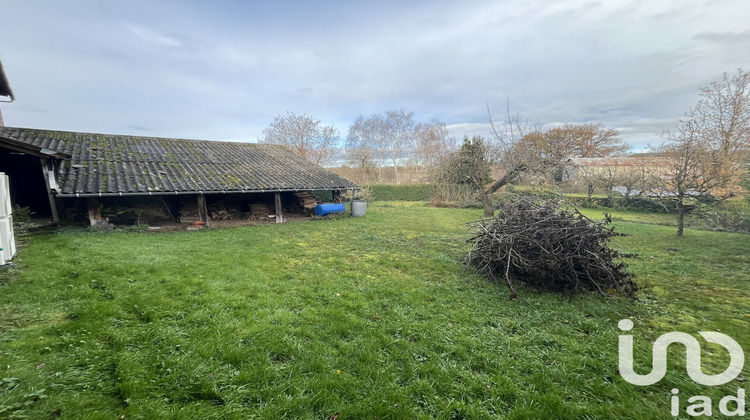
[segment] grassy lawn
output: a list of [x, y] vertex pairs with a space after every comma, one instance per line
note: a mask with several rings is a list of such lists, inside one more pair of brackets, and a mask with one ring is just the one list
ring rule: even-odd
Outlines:
[[[340, 419], [485, 418], [613, 418], [669, 418], [670, 389], [679, 388], [683, 413], [689, 396], [700, 394], [718, 400], [744, 386], [738, 382], [711, 388], [694, 384], [684, 371], [684, 350], [670, 350], [669, 372], [661, 382], [645, 387], [631, 385], [618, 375], [618, 320], [628, 317], [635, 322], [636, 368], [641, 374], [650, 370], [651, 342], [668, 331], [722, 331], [750, 350], [750, 236], [688, 229], [684, 238], [677, 238], [673, 227], [627, 221], [642, 218], [624, 213], [615, 215], [617, 230], [631, 234], [613, 245], [641, 257], [629, 263], [642, 290], [635, 301], [615, 296], [584, 295], [572, 299], [520, 289], [518, 299], [510, 302], [504, 285], [491, 284], [463, 268], [467, 222], [480, 217], [480, 210], [428, 208], [422, 203], [370, 203], [367, 217], [194, 232], [150, 233], [65, 233], [37, 235], [29, 239], [12, 270], [0, 284], [0, 418], [27, 418], [176, 419], [276, 418], [327, 419], [339, 411]], [[721, 349], [705, 345], [703, 365], [708, 374], [723, 371], [729, 359]]]

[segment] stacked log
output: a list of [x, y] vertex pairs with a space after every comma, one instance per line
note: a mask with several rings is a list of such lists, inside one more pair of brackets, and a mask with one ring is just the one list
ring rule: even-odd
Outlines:
[[180, 222], [185, 223], [190, 223], [195, 222], [200, 220], [197, 199], [193, 196], [182, 196], [180, 202], [180, 213], [179, 218]]
[[207, 205], [209, 214], [211, 220], [230, 220], [241, 216], [240, 212], [234, 209], [228, 207], [223, 200], [216, 200]]
[[302, 207], [307, 210], [313, 210], [317, 204], [317, 199], [315, 195], [310, 191], [302, 191], [300, 192], [295, 192], [295, 195], [299, 200]]
[[267, 204], [260, 202], [254, 202], [249, 204], [250, 212], [252, 217], [257, 218], [266, 218], [268, 215], [276, 213]]

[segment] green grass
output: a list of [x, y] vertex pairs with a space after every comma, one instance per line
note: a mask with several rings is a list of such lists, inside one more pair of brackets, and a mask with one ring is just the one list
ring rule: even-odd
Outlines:
[[[83, 418], [174, 419], [277, 418], [325, 419], [339, 411], [341, 419], [484, 418], [669, 418], [670, 389], [679, 388], [684, 399], [700, 393], [718, 399], [742, 386], [736, 382], [717, 388], [698, 387], [685, 373], [682, 351], [671, 351], [670, 371], [660, 383], [645, 388], [628, 384], [617, 373], [617, 321], [625, 317], [635, 320], [636, 366], [642, 373], [650, 364], [650, 342], [667, 331], [721, 330], [750, 350], [750, 236], [688, 229], [684, 238], [677, 238], [673, 227], [622, 221], [645, 216], [617, 213], [617, 229], [632, 235], [616, 240], [615, 247], [642, 255], [630, 265], [642, 290], [635, 301], [616, 296], [581, 295], [570, 301], [565, 297], [520, 289], [519, 298], [510, 302], [505, 286], [489, 283], [464, 268], [461, 261], [467, 249], [465, 222], [481, 217], [480, 210], [428, 208], [422, 203], [369, 203], [367, 217], [195, 232], [149, 233], [65, 233], [38, 235], [30, 238], [0, 290], [0, 418]], [[708, 372], [723, 371], [728, 357], [708, 345], [713, 354], [703, 361]]]

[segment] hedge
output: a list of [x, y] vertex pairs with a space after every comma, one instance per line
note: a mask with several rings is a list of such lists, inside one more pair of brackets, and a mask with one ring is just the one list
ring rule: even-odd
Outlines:
[[[407, 184], [403, 185], [387, 184], [372, 184], [367, 187], [371, 190], [373, 196], [372, 201], [429, 201], [432, 191], [432, 185], [428, 184]], [[315, 191], [315, 195], [318, 197], [319, 202], [332, 202], [332, 195], [330, 191]]]
[[[601, 208], [620, 209], [639, 212], [662, 213], [677, 213], [675, 201], [668, 198], [652, 198], [640, 196], [626, 198], [621, 196], [605, 197], [596, 197], [566, 196], [566, 199], [578, 207], [585, 208]], [[508, 191], [519, 195], [533, 196], [548, 199], [550, 198], [559, 197], [559, 193], [551, 190], [536, 190], [513, 188], [509, 188]]]
[[432, 190], [432, 186], [429, 184], [409, 184], [403, 185], [381, 184], [374, 184], [370, 186], [375, 201], [428, 201], [430, 198]]

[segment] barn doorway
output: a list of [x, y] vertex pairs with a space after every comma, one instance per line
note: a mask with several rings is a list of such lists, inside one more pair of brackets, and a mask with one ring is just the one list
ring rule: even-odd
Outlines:
[[52, 218], [52, 213], [47, 188], [44, 180], [40, 158], [36, 156], [3, 148], [0, 148], [0, 171], [9, 176], [11, 201], [13, 205], [28, 207], [34, 214], [34, 218]]

